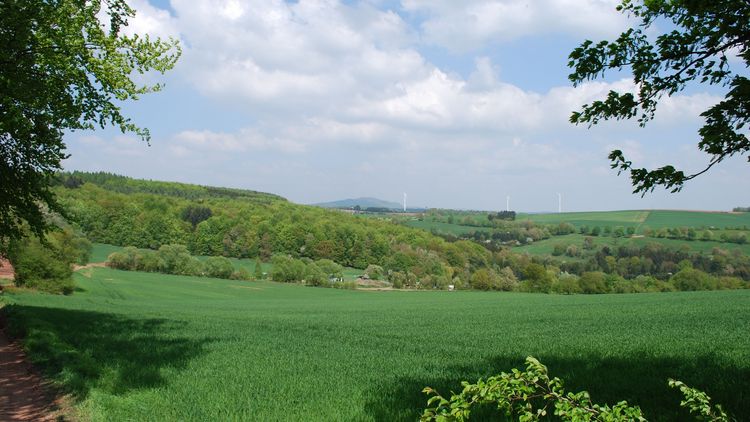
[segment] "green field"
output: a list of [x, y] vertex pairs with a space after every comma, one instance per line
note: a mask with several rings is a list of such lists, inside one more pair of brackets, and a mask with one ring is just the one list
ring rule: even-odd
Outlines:
[[118, 252], [124, 248], [117, 246], [99, 243], [93, 243], [91, 255], [89, 261], [95, 263], [106, 262], [108, 257], [111, 253]]
[[658, 210], [651, 211], [644, 222], [644, 226], [652, 228], [673, 227], [715, 227], [717, 228], [750, 226], [750, 213], [719, 213], [679, 211]]
[[[620, 246], [633, 245], [640, 246], [652, 243], [657, 243], [673, 249], [687, 248], [695, 252], [710, 252], [716, 247], [727, 250], [739, 250], [746, 254], [750, 254], [750, 244], [739, 244], [723, 242], [709, 241], [700, 241], [696, 240], [692, 241], [676, 239], [643, 237], [623, 238], [617, 238], [606, 236], [593, 236], [594, 245]], [[569, 234], [571, 235], [558, 236], [538, 241], [527, 245], [516, 247], [512, 250], [519, 252], [526, 252], [533, 255], [548, 255], [552, 253], [556, 244], [567, 245], [574, 244], [582, 248], [583, 241], [586, 236], [578, 234]]]
[[613, 403], [625, 399], [642, 407], [651, 420], [685, 420], [685, 414], [676, 411], [681, 396], [665, 386], [670, 376], [702, 389], [740, 418], [750, 413], [750, 291], [569, 296], [471, 292], [372, 292], [314, 288], [265, 282], [243, 282], [131, 272], [92, 267], [74, 275], [80, 290], [70, 297], [21, 292], [4, 295], [13, 328], [24, 324], [31, 358], [80, 400], [78, 408], [85, 420], [415, 420], [426, 399], [420, 390], [428, 384], [446, 393], [461, 387], [458, 382], [520, 367], [528, 354], [539, 358], [572, 389], [588, 389], [595, 401]]
[[676, 227], [714, 227], [718, 228], [750, 226], [750, 213], [735, 213], [663, 210], [635, 210], [629, 211], [578, 212], [568, 213], [530, 214], [519, 214], [517, 220], [529, 220], [542, 224], [556, 224], [567, 221], [577, 227], [585, 226], [615, 227], [619, 226], [624, 227], [636, 226], [639, 234], [646, 227], [654, 229]]
[[638, 210], [634, 211], [624, 211], [590, 212], [559, 213], [537, 214], [519, 214], [516, 220], [530, 220], [542, 224], [556, 224], [564, 222], [570, 223], [577, 227], [586, 226], [614, 227], [619, 226], [625, 227], [634, 226], [638, 227], [648, 218], [650, 211], [645, 211]]

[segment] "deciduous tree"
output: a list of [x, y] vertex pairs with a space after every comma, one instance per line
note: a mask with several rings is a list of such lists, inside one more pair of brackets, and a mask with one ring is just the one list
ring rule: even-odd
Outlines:
[[147, 142], [150, 138], [148, 130], [138, 126], [123, 114], [120, 107], [121, 102], [136, 99], [143, 94], [160, 90], [162, 85], [139, 85], [132, 79], [132, 75], [149, 71], [165, 72], [173, 67], [180, 54], [178, 41], [153, 39], [148, 36], [126, 35], [123, 30], [136, 12], [123, 0], [5, 0], [0, 3], [0, 241], [22, 237], [21, 225], [25, 221], [34, 233], [41, 236], [47, 227], [44, 209], [61, 210], [49, 188], [50, 183], [66, 155], [63, 134], [68, 131], [113, 125], [124, 132], [132, 132]]
[[[603, 120], [637, 118], [642, 127], [654, 117], [659, 102], [663, 97], [677, 94], [692, 82], [720, 86], [726, 89], [725, 99], [701, 113], [704, 123], [698, 132], [700, 140], [697, 147], [710, 156], [705, 168], [690, 175], [670, 165], [655, 169], [637, 168], [617, 149], [610, 153], [611, 166], [620, 172], [629, 171], [635, 193], [645, 194], [660, 185], [674, 192], [681, 190], [685, 182], [703, 174], [716, 164], [733, 155], [747, 155], [750, 150], [750, 142], [746, 135], [746, 126], [750, 121], [750, 79], [732, 69], [727, 56], [736, 55], [743, 64], [738, 66], [744, 72], [750, 64], [750, 2], [743, 0], [623, 0], [617, 9], [639, 20], [638, 25], [625, 31], [614, 41], [584, 42], [569, 55], [569, 65], [574, 71], [568, 76], [574, 85], [602, 77], [608, 71], [632, 71], [636, 92], [609, 92], [606, 98], [584, 105], [580, 111], [574, 111], [570, 119], [572, 123], [593, 125]], [[656, 28], [655, 22], [672, 29], [654, 38], [648, 35]]]

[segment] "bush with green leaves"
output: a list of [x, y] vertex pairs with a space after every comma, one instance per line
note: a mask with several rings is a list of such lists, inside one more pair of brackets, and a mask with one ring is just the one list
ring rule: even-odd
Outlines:
[[227, 279], [231, 277], [235, 270], [230, 260], [224, 257], [209, 257], [204, 264], [205, 274], [210, 277]]
[[71, 294], [75, 287], [71, 277], [73, 264], [86, 264], [91, 252], [91, 243], [68, 229], [59, 229], [46, 234], [43, 240], [30, 234], [23, 238], [11, 240], [8, 257], [15, 270], [14, 283], [18, 286], [33, 288], [52, 293]]
[[[444, 422], [469, 420], [473, 410], [478, 406], [493, 406], [504, 416], [513, 420], [526, 421], [548, 420], [553, 415], [556, 420], [569, 421], [608, 421], [615, 422], [646, 421], [639, 407], [630, 405], [624, 400], [612, 406], [593, 403], [588, 392], [567, 392], [564, 388], [562, 380], [556, 377], [550, 378], [547, 368], [535, 358], [527, 356], [525, 372], [514, 368], [510, 373], [502, 373], [484, 380], [480, 379], [474, 384], [462, 382], [463, 390], [446, 398], [430, 387], [423, 388], [423, 392], [431, 396], [427, 402], [428, 407], [424, 410], [420, 418], [422, 422], [433, 421]], [[720, 406], [712, 406], [708, 395], [681, 382], [669, 379], [668, 383], [670, 387], [679, 389], [685, 398], [679, 405], [686, 408], [700, 420], [716, 422], [729, 422], [729, 417]]]
[[369, 278], [374, 280], [378, 280], [382, 278], [384, 274], [384, 270], [381, 266], [373, 264], [369, 264], [371, 265], [368, 265], [364, 272], [364, 274], [368, 276]]
[[271, 280], [278, 282], [299, 282], [305, 279], [306, 271], [306, 265], [302, 260], [296, 259], [286, 255], [275, 255], [272, 259], [273, 267], [271, 273]]

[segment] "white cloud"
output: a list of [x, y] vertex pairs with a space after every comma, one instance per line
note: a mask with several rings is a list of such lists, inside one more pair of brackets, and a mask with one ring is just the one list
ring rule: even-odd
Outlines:
[[555, 33], [564, 33], [589, 36], [612, 36], [618, 34], [625, 26], [627, 18], [614, 9], [620, 1], [612, 0], [467, 0], [463, 1], [445, 0], [401, 0], [405, 10], [425, 17], [421, 30], [425, 41], [458, 51], [468, 51], [478, 49], [490, 42], [506, 41], [528, 36]]
[[[152, 141], [153, 147], [137, 160], [126, 160], [130, 145], [97, 138], [77, 141], [73, 163], [103, 162], [104, 158], [79, 152], [86, 148], [95, 149], [113, 163], [112, 170], [139, 175], [125, 169], [152, 164], [153, 172], [168, 175], [191, 169], [189, 181], [236, 186], [239, 179], [247, 187], [279, 193], [298, 201], [408, 191], [422, 194], [422, 205], [488, 207], [515, 188], [517, 201], [527, 194], [525, 209], [534, 209], [532, 198], [576, 186], [588, 193], [616, 180], [611, 196], [628, 194], [630, 185], [607, 167], [608, 150], [622, 148], [637, 166], [675, 161], [676, 139], [685, 134], [694, 139], [699, 113], [718, 98], [705, 94], [664, 98], [655, 120], [645, 131], [633, 123], [607, 122], [590, 129], [569, 125], [570, 112], [591, 101], [604, 98], [609, 90], [634, 91], [633, 82], [627, 79], [537, 90], [515, 85], [503, 79], [503, 57], [471, 57], [473, 68], [459, 75], [431, 62], [420, 39], [464, 50], [524, 36], [555, 32], [607, 34], [619, 31], [622, 23], [611, 1], [581, 0], [471, 2], [404, 0], [406, 11], [424, 17], [424, 26], [414, 29], [396, 13], [374, 7], [379, 2], [348, 4], [332, 0], [268, 1], [206, 0], [172, 0], [173, 15], [139, 1], [133, 4], [140, 13], [131, 27], [159, 35], [179, 33], [185, 51], [175, 73], [197, 91], [196, 97], [210, 105], [205, 119], [187, 119]], [[175, 114], [191, 104], [182, 102], [171, 105]], [[161, 124], [155, 112], [154, 123], [143, 122], [146, 127]], [[233, 129], [220, 127], [215, 121], [228, 122]]]
[[186, 130], [175, 135], [174, 139], [177, 149], [175, 150], [178, 154], [183, 153], [186, 146], [203, 154], [207, 152], [230, 153], [237, 153], [255, 150], [277, 150], [289, 153], [296, 153], [304, 151], [305, 147], [302, 143], [286, 138], [270, 137], [253, 128], [245, 128], [236, 133], [215, 132], [207, 130]]

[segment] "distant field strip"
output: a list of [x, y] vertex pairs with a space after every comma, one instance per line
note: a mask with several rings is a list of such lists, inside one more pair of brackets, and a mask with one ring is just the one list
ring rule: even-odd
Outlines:
[[[605, 245], [613, 247], [632, 245], [637, 246], [641, 246], [653, 243], [659, 244], [669, 248], [676, 249], [686, 248], [695, 252], [710, 252], [715, 248], [719, 248], [727, 250], [739, 250], [745, 254], [750, 254], [750, 244], [725, 243], [713, 241], [700, 241], [696, 240], [692, 241], [677, 239], [643, 237], [623, 238], [615, 238], [607, 236], [594, 236], [592, 238], [595, 245]], [[513, 250], [519, 252], [525, 252], [536, 255], [549, 255], [553, 252], [555, 245], [576, 245], [583, 248], [583, 243], [586, 236], [578, 234], [569, 234], [571, 235], [558, 236], [538, 241], [531, 244], [514, 248]], [[575, 260], [566, 256], [565, 260]]]
[[610, 211], [606, 212], [582, 212], [560, 213], [538, 214], [522, 214], [518, 216], [518, 220], [528, 219], [535, 222], [545, 224], [557, 224], [563, 222], [567, 222], [579, 227], [584, 225], [593, 226], [633, 226], [643, 222], [648, 218], [649, 211]]
[[414, 421], [427, 400], [421, 389], [427, 385], [446, 392], [460, 389], [460, 380], [473, 380], [521, 366], [526, 355], [535, 355], [572, 390], [587, 389], [595, 402], [615, 403], [624, 399], [641, 406], [649, 420], [687, 420], [687, 414], [677, 412], [679, 395], [667, 388], [667, 378], [675, 378], [702, 389], [740, 419], [750, 414], [750, 335], [750, 291], [569, 296], [472, 292], [367, 292], [314, 288], [266, 282], [246, 282], [119, 271], [103, 268], [90, 268], [91, 278], [75, 275], [80, 291], [69, 297], [17, 292], [4, 295], [12, 327], [25, 326], [31, 358], [67, 390], [77, 395], [83, 420], [239, 420]]
[[706, 212], [678, 211], [660, 210], [656, 210], [651, 212], [643, 225], [651, 228], [676, 227], [715, 227], [717, 228], [750, 226], [750, 213], [728, 213]]

